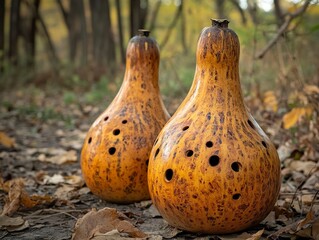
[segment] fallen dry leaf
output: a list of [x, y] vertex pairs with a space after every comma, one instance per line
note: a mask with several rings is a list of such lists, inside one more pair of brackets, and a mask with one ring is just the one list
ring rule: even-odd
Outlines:
[[14, 139], [9, 137], [9, 136], [4, 133], [5, 132], [0, 131], [0, 144], [6, 147], [7, 148], [14, 148], [16, 144]]
[[307, 175], [312, 172], [316, 169], [316, 163], [311, 161], [304, 161], [294, 160], [290, 163], [289, 167], [293, 170], [300, 172], [302, 171], [305, 175]]
[[250, 234], [246, 232], [245, 232], [241, 234], [232, 234], [221, 236], [218, 237], [222, 240], [259, 240], [264, 232], [264, 229], [262, 229], [260, 230], [254, 234]]
[[319, 90], [318, 86], [314, 85], [305, 85], [304, 88], [305, 93], [309, 95], [315, 94], [319, 94]]
[[61, 154], [50, 157], [44, 154], [40, 154], [38, 158], [39, 161], [45, 162], [49, 162], [54, 164], [58, 164], [59, 165], [71, 162], [76, 162], [77, 160], [77, 154], [75, 150], [72, 150], [65, 152]]
[[10, 232], [16, 231], [20, 231], [25, 229], [29, 227], [29, 225], [28, 221], [26, 221], [21, 217], [17, 217], [13, 218], [5, 215], [1, 215], [0, 218], [0, 229], [2, 229], [6, 230]]
[[308, 116], [312, 115], [313, 109], [309, 107], [295, 107], [297, 108], [293, 108], [290, 112], [286, 113], [283, 117], [283, 125], [284, 129], [289, 129], [297, 124], [298, 121], [304, 116]]
[[319, 217], [315, 218], [313, 211], [309, 211], [311, 212], [308, 212], [305, 218], [280, 229], [276, 232], [270, 235], [269, 238], [272, 239], [277, 239], [284, 234], [288, 234], [292, 236], [300, 236], [305, 237], [308, 239], [315, 239], [315, 240], [319, 239], [319, 227], [318, 229], [319, 223]]
[[29, 196], [27, 192], [24, 189], [24, 180], [20, 178], [16, 179], [15, 179], [5, 182], [8, 186], [8, 195], [5, 200], [5, 204], [3, 208], [2, 215], [6, 215], [10, 216], [11, 215], [15, 212], [21, 207], [31, 208], [37, 205], [45, 204], [49, 204], [53, 202], [55, 200], [51, 198], [53, 197], [47, 196], [43, 196], [35, 195]]
[[78, 240], [91, 239], [97, 234], [103, 234], [109, 232], [113, 230], [117, 230], [118, 232], [128, 234], [128, 236], [138, 238], [145, 238], [147, 235], [138, 229], [134, 227], [131, 223], [126, 220], [130, 220], [122, 213], [113, 208], [105, 208], [97, 211], [96, 208], [92, 210], [77, 221], [75, 226], [74, 231], [72, 238], [74, 240]]
[[64, 185], [60, 187], [55, 191], [54, 196], [58, 197], [60, 199], [67, 200], [71, 200], [69, 199], [73, 198], [74, 193], [72, 193], [75, 189], [75, 187], [67, 185]]
[[263, 101], [265, 106], [268, 111], [270, 111], [277, 112], [278, 108], [278, 102], [276, 97], [274, 91], [268, 91], [264, 93], [264, 97]]

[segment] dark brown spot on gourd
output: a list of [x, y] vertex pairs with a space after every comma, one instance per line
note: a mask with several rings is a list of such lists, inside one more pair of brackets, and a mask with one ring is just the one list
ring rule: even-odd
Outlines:
[[92, 138], [91, 136], [88, 140], [88, 144], [90, 144], [92, 142]]
[[126, 118], [125, 120], [122, 121], [122, 124], [126, 124], [127, 122]]
[[224, 122], [225, 117], [223, 112], [219, 112], [218, 114], [220, 119], [220, 123], [223, 124]]
[[211, 119], [211, 113], [209, 113], [211, 112], [207, 113], [206, 117], [208, 121], [209, 120]]
[[107, 121], [109, 118], [107, 115], [104, 119], [104, 121]]

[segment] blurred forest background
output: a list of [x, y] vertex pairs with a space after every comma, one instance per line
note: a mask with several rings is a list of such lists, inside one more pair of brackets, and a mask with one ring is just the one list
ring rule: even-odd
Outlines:
[[210, 24], [210, 18], [227, 18], [230, 22], [230, 28], [236, 31], [241, 42], [241, 59], [240, 64], [241, 78], [246, 94], [252, 91], [256, 94], [269, 89], [283, 89], [286, 93], [287, 87], [300, 88], [303, 83], [310, 83], [318, 85], [319, 77], [318, 41], [319, 37], [319, 10], [318, 1], [258, 0], [135, 0], [128, 1], [119, 0], [0, 0], [0, 61], [1, 91], [18, 86], [60, 86], [70, 91], [67, 98], [72, 99], [76, 91], [91, 92], [86, 97], [91, 101], [101, 101], [108, 92], [112, 93], [117, 90], [123, 78], [125, 63], [125, 48], [130, 38], [136, 34], [139, 28], [151, 29], [151, 36], [158, 41], [161, 52], [160, 84], [164, 95], [170, 97], [185, 95], [192, 81], [195, 68], [195, 53], [198, 37], [202, 28]]

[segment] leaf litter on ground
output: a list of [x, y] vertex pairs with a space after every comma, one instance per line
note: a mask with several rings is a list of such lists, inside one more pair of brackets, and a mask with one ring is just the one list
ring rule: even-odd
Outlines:
[[[59, 114], [70, 116], [75, 127], [69, 129], [63, 120], [37, 118], [37, 115], [22, 115], [15, 109], [21, 109], [26, 103], [23, 97], [23, 92], [19, 93], [19, 102], [12, 98], [13, 111], [0, 108], [4, 121], [0, 121], [0, 130], [15, 143], [14, 148], [9, 148], [0, 142], [0, 161], [5, 167], [1, 169], [0, 196], [0, 203], [2, 207], [3, 218], [13, 218], [13, 229], [22, 229], [18, 234], [25, 234], [31, 229], [36, 232], [56, 231], [63, 232], [60, 221], [64, 227], [68, 224], [67, 233], [71, 234], [76, 219], [94, 207], [98, 210], [107, 207], [115, 209], [126, 216], [126, 220], [135, 228], [147, 235], [148, 239], [161, 239], [165, 238], [180, 239], [190, 238], [195, 239], [221, 239], [229, 237], [233, 239], [264, 239], [272, 235], [277, 238], [292, 238], [303, 237], [311, 239], [318, 239], [318, 233], [319, 199], [316, 193], [319, 189], [319, 134], [318, 107], [314, 104], [319, 95], [318, 87], [311, 85], [306, 85], [302, 94], [295, 94], [283, 101], [276, 91], [268, 92], [261, 98], [254, 97], [249, 101], [253, 114], [275, 144], [280, 157], [282, 168], [282, 185], [278, 201], [274, 209], [264, 221], [256, 228], [249, 229], [243, 232], [224, 236], [198, 235], [179, 230], [169, 226], [156, 210], [155, 206], [149, 201], [128, 205], [109, 204], [95, 197], [85, 185], [79, 170], [79, 155], [86, 132], [101, 109], [87, 105], [72, 105], [72, 109], [55, 99], [42, 95], [33, 101], [31, 96], [30, 101], [36, 102], [40, 112], [46, 111], [42, 108], [56, 106]], [[95, 231], [94, 239], [111, 239], [136, 238], [117, 229], [112, 229], [107, 232]], [[292, 112], [302, 112], [303, 117], [297, 118]], [[0, 225], [0, 230], [9, 232], [9, 227]], [[70, 239], [71, 235], [63, 234], [65, 239]], [[310, 111], [305, 108], [312, 108], [311, 116], [307, 116]], [[176, 100], [174, 106], [179, 106]], [[296, 106], [295, 101], [300, 101]], [[18, 238], [12, 235], [12, 239]], [[21, 216], [23, 221], [21, 225]]]

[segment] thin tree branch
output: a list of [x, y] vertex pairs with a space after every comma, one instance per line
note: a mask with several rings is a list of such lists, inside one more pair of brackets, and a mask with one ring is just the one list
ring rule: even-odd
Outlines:
[[63, 5], [61, 0], [57, 0], [57, 2], [63, 16], [63, 18], [68, 29], [70, 31], [69, 15], [69, 14], [65, 9]]
[[257, 54], [256, 58], [259, 59], [263, 58], [268, 51], [275, 45], [281, 36], [285, 33], [293, 19], [301, 15], [305, 12], [309, 5], [311, 1], [312, 0], [306, 0], [302, 7], [301, 7], [294, 12], [287, 15], [286, 19], [280, 27], [276, 34], [261, 51], [259, 54]]

